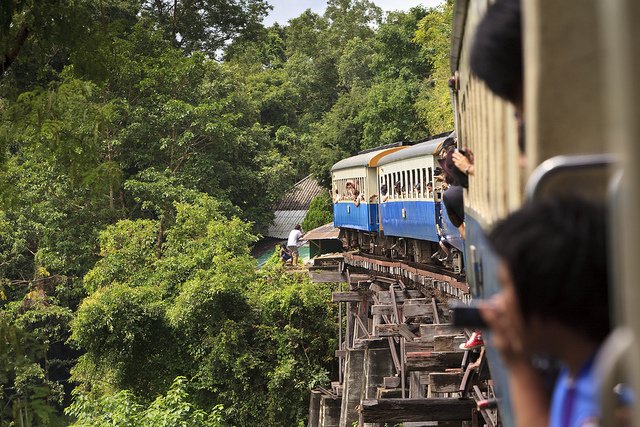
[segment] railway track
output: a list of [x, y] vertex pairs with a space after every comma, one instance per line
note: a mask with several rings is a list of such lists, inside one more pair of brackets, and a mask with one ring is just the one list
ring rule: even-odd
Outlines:
[[343, 272], [347, 265], [361, 269], [374, 276], [382, 276], [396, 279], [401, 284], [410, 288], [426, 290], [436, 289], [450, 297], [454, 297], [468, 303], [472, 299], [464, 275], [454, 273], [442, 267], [399, 260], [391, 260], [387, 258], [361, 253], [348, 252], [343, 254], [343, 266], [338, 269]]

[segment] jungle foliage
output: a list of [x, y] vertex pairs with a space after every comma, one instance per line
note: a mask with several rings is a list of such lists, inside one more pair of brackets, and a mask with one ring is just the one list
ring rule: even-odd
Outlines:
[[[0, 10], [0, 426], [112, 425], [117, 426], [168, 425], [220, 426], [233, 425], [304, 425], [309, 387], [328, 384], [333, 364], [335, 319], [328, 286], [312, 285], [305, 276], [283, 273], [276, 264], [257, 271], [248, 250], [272, 219], [271, 207], [293, 183], [310, 173], [327, 186], [332, 163], [359, 150], [401, 140], [416, 140], [453, 128], [447, 88], [452, 1], [437, 8], [384, 13], [370, 0], [330, 0], [323, 15], [307, 11], [285, 24], [262, 25], [270, 5], [264, 0], [51, 0], [2, 0]], [[330, 221], [327, 195], [314, 201], [304, 229]]]

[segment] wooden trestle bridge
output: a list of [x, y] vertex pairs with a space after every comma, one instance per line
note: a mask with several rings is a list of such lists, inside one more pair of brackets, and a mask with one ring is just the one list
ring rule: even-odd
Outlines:
[[352, 253], [318, 257], [310, 271], [313, 282], [338, 282], [336, 291], [332, 293], [332, 301], [338, 305], [339, 346], [335, 353], [339, 363], [339, 375], [329, 389], [317, 388], [310, 393], [309, 427], [381, 426], [388, 422], [408, 426], [499, 426], [493, 390], [483, 348], [465, 351], [459, 348], [471, 332], [450, 324], [449, 299], [470, 301], [468, 286], [460, 278], [426, 270], [400, 262], [374, 259]]

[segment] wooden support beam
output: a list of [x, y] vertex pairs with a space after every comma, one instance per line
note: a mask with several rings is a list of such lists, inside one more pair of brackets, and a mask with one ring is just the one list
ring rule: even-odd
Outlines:
[[315, 270], [310, 272], [311, 278], [312, 283], [342, 283], [347, 282], [347, 276], [343, 273], [335, 271], [321, 270]]
[[391, 376], [393, 377], [384, 377], [383, 380], [383, 386], [386, 388], [396, 388], [400, 386], [400, 378], [396, 376]]
[[392, 337], [388, 337], [388, 342], [390, 349], [395, 368], [396, 368], [396, 374], [400, 374], [401, 370], [401, 366], [399, 356], [398, 356], [396, 348], [395, 343]]
[[421, 341], [419, 337], [413, 341], [410, 341], [405, 344], [405, 352], [430, 352], [434, 351], [434, 347], [433, 342], [425, 342]]
[[367, 399], [362, 401], [359, 409], [361, 421], [373, 423], [414, 421], [463, 421], [471, 419], [472, 410], [475, 406], [475, 402], [469, 399], [433, 398], [427, 399], [423, 398], [411, 399], [392, 399]]
[[[480, 412], [486, 422], [488, 427], [496, 427], [497, 423], [497, 417], [494, 417], [493, 413], [485, 409], [481, 409]], [[476, 402], [482, 401], [485, 397], [478, 386], [473, 387]]]
[[463, 335], [463, 328], [451, 325], [452, 324], [420, 324], [420, 341], [429, 342], [433, 342], [435, 336], [438, 335], [450, 335], [448, 334]]
[[367, 299], [370, 295], [370, 291], [349, 291], [345, 292], [332, 292], [332, 302], [336, 303], [343, 302], [360, 302], [364, 299]]
[[447, 369], [459, 366], [465, 353], [463, 352], [407, 352], [405, 365], [407, 370], [412, 371], [424, 371], [443, 372]]
[[[416, 317], [433, 317], [434, 315], [433, 307], [430, 303], [418, 304], [408, 304], [405, 302], [402, 306], [402, 313], [405, 318]], [[372, 315], [384, 315], [389, 316], [393, 315], [395, 309], [392, 304], [375, 304], [371, 306]]]
[[[400, 290], [395, 290], [394, 296], [397, 303], [403, 302], [407, 299], [413, 299], [418, 298], [422, 296], [422, 292], [415, 290], [408, 290], [404, 291]], [[390, 291], [378, 291], [378, 297], [381, 304], [391, 304], [392, 302]]]
[[439, 324], [440, 324], [440, 320], [438, 312], [437, 304], [435, 298], [431, 298], [433, 299], [431, 301], [433, 310], [434, 322], [432, 323]]
[[405, 318], [416, 317], [435, 317], [434, 310], [431, 304], [403, 304], [403, 314]]
[[459, 348], [460, 344], [462, 344], [466, 341], [463, 335], [452, 335], [449, 334], [445, 335], [438, 335], [434, 336], [433, 345], [433, 351], [464, 351]]
[[452, 373], [446, 372], [442, 373], [434, 372], [430, 372], [428, 376], [427, 384], [431, 387], [432, 392], [437, 393], [455, 393], [459, 391], [460, 384], [462, 379], [462, 373]]
[[404, 324], [400, 324], [398, 328], [398, 332], [400, 336], [408, 340], [413, 341], [413, 340], [418, 337], [412, 332], [410, 327], [408, 325]]
[[377, 388], [377, 392], [376, 394], [378, 399], [400, 398], [401, 398], [401, 391], [399, 387], [397, 388], [389, 388], [379, 387]]
[[[417, 328], [413, 328], [411, 325], [403, 324], [400, 325], [396, 324], [380, 324], [376, 325], [376, 329], [374, 332], [374, 336], [385, 337], [395, 337], [402, 336], [403, 334], [411, 339], [415, 339], [417, 336], [412, 332]], [[411, 336], [407, 335], [407, 331], [413, 335]], [[402, 332], [400, 331], [402, 327]]]

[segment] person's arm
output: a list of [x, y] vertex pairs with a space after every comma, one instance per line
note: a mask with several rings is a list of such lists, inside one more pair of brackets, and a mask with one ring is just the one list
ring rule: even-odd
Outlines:
[[455, 152], [452, 157], [455, 165], [459, 170], [468, 175], [474, 175], [475, 168], [473, 164], [466, 156], [459, 152]]
[[542, 427], [549, 426], [550, 398], [545, 390], [542, 378], [532, 365], [530, 357], [524, 350], [518, 335], [519, 328], [512, 324], [506, 315], [501, 302], [499, 298], [493, 298], [492, 303], [480, 307], [482, 316], [491, 331], [491, 344], [501, 353], [503, 363], [509, 372], [510, 394], [517, 427]]

